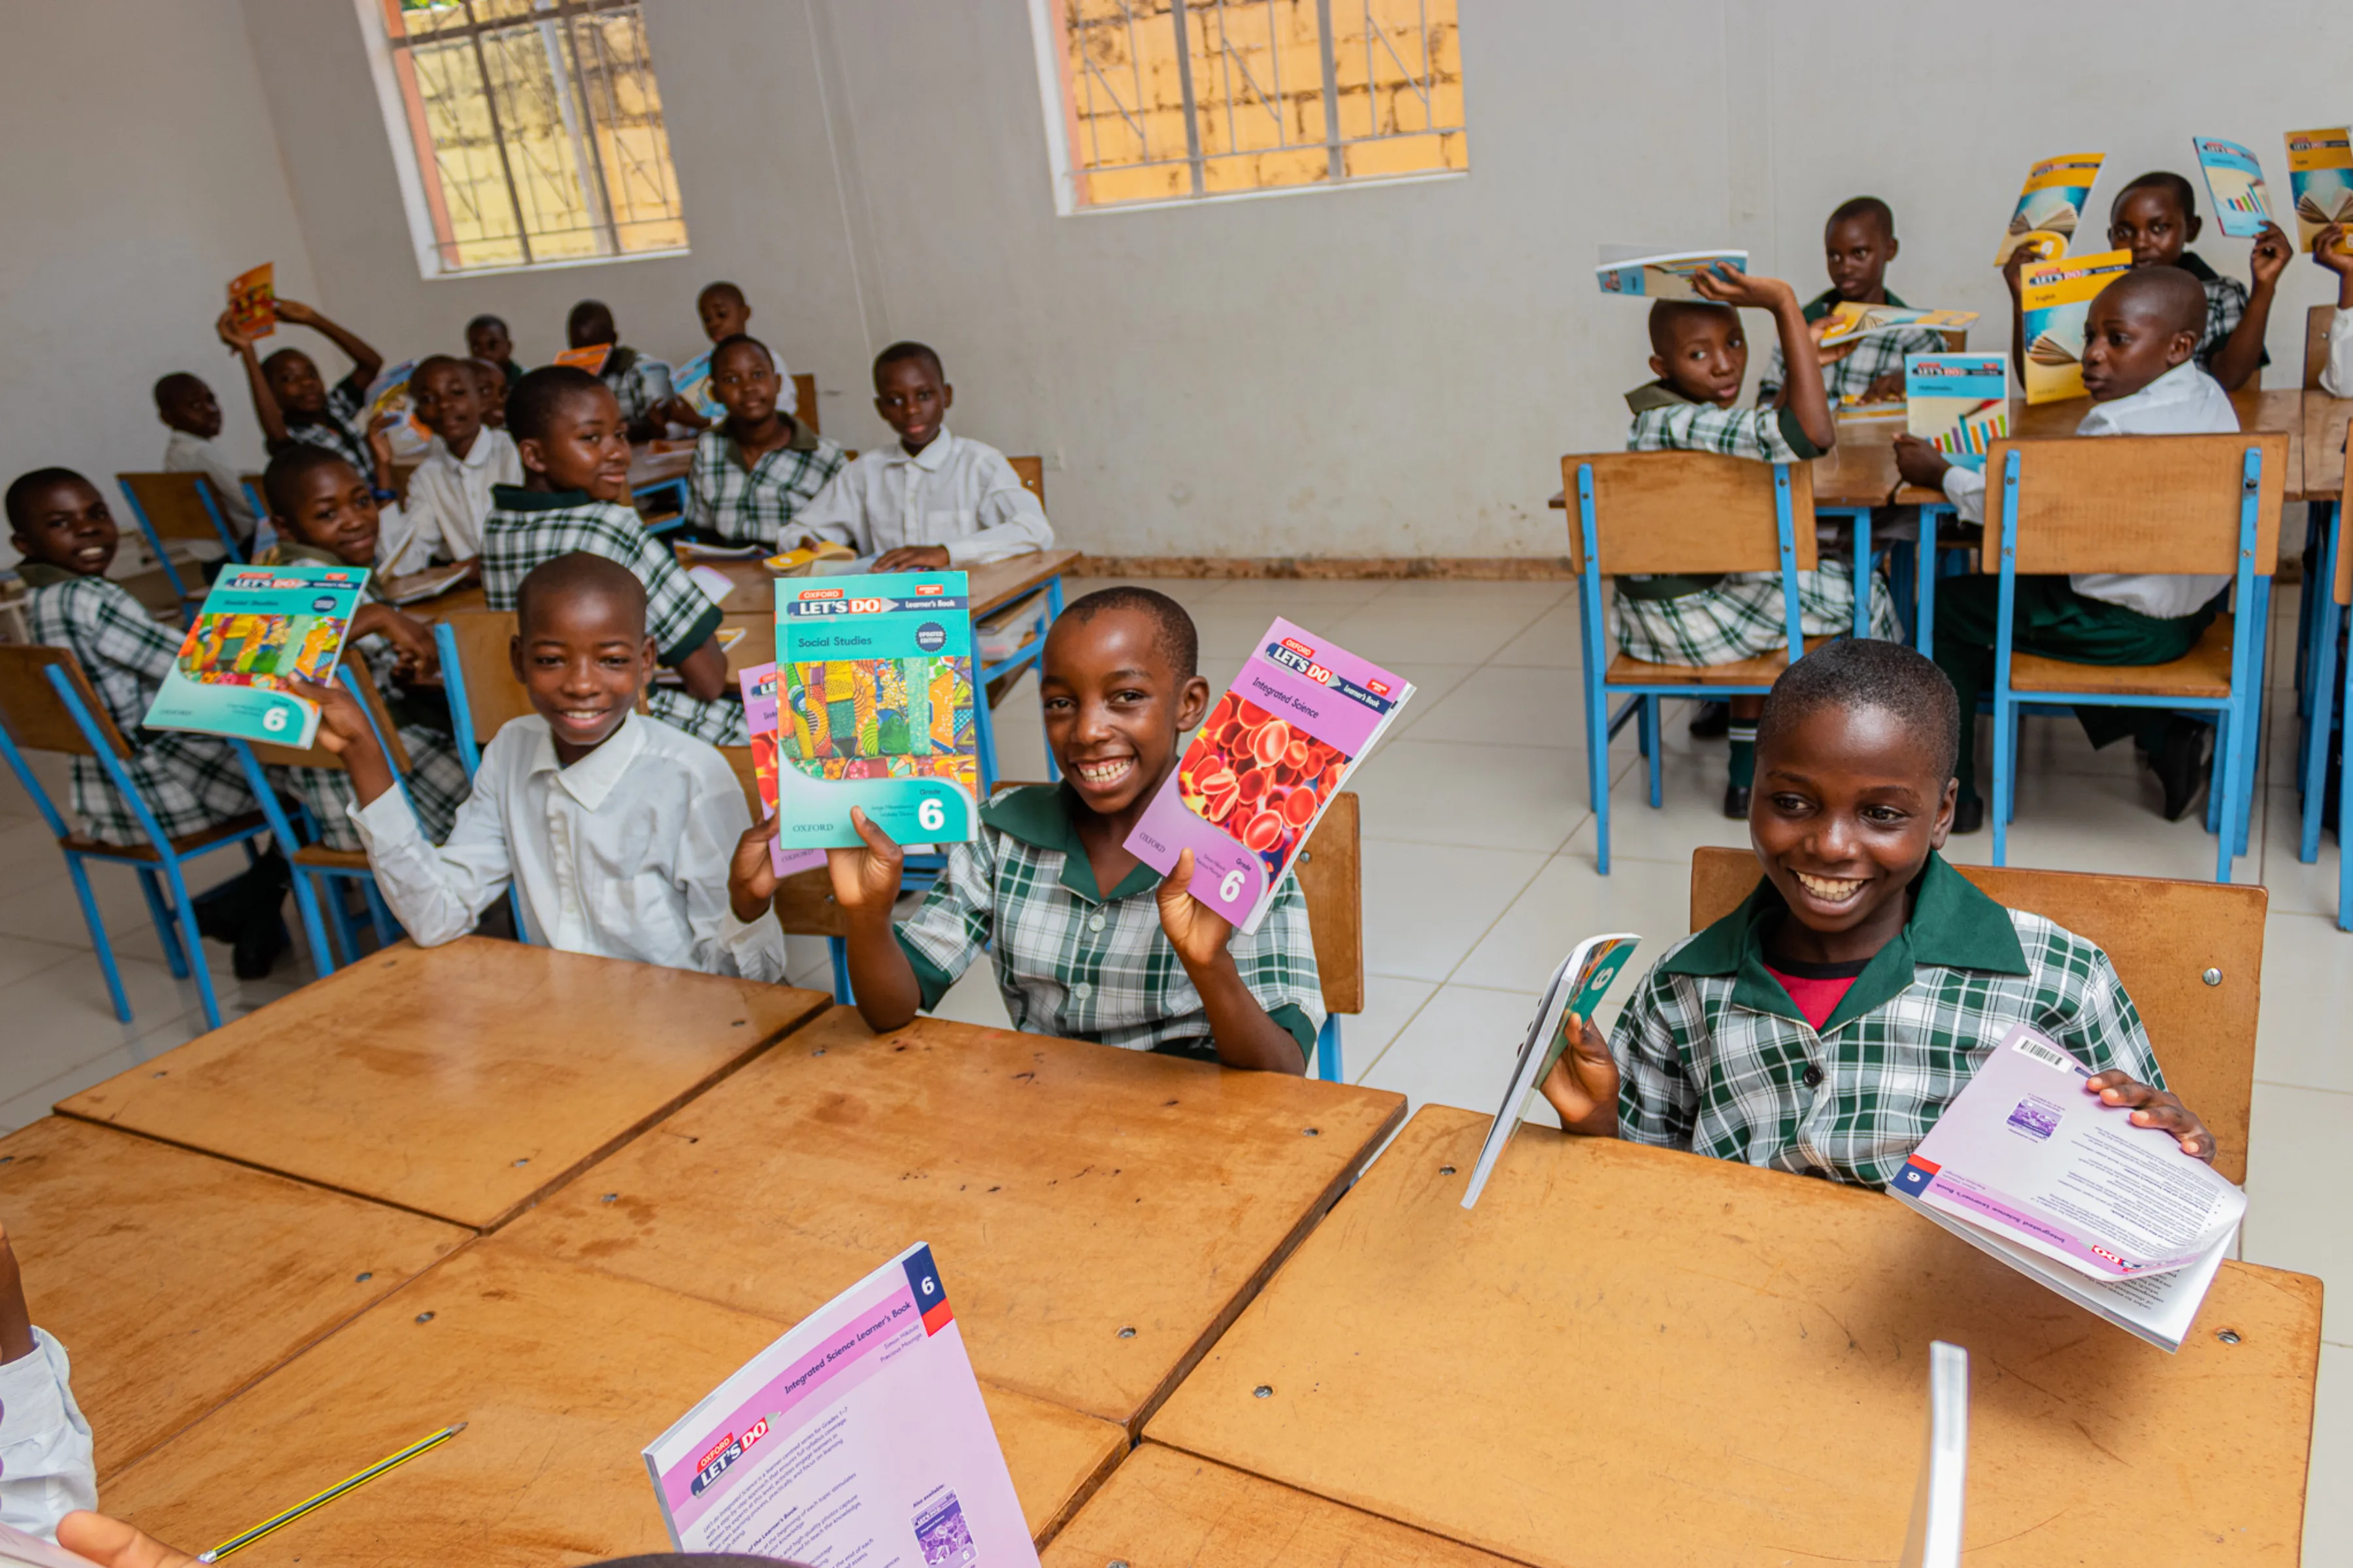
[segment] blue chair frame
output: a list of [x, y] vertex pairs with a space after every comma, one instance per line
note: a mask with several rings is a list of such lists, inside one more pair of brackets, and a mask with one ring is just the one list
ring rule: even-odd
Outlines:
[[[470, 784], [480, 767], [480, 751], [472, 719], [455, 630], [447, 620], [434, 622], [432, 629], [447, 703], [451, 716], [453, 741]], [[519, 893], [511, 884], [507, 900], [518, 940], [529, 945], [533, 940]]]
[[[192, 598], [165, 547], [165, 543], [137, 495], [128, 475], [118, 475], [118, 486], [127, 505], [158, 562], [180, 605], [181, 624], [191, 625], [202, 598]], [[243, 564], [245, 558], [229, 527], [222, 503], [208, 479], [201, 474], [188, 474], [229, 562]], [[253, 504], [251, 487], [246, 486], [248, 506]], [[266, 517], [266, 510], [256, 510], [256, 518]]]
[[[2298, 858], [2306, 865], [2317, 860], [2322, 825], [2328, 742], [2338, 713], [2349, 710], [2335, 707], [2337, 680], [2337, 637], [2346, 612], [2334, 595], [2340, 552], [2339, 504], [2316, 499], [2308, 503], [2307, 559], [2315, 561], [2315, 569], [2305, 574], [2299, 625], [2302, 633], [2297, 686], [2300, 725], [2298, 763], [2302, 804]], [[2345, 818], [2340, 810], [2340, 845]]]
[[[978, 656], [976, 631], [976, 726], [982, 797], [988, 797], [999, 772], [993, 722], [987, 699], [987, 686], [998, 679], [1013, 676], [1040, 661], [1047, 636], [1064, 607], [1061, 577], [1059, 574], [988, 612], [997, 616], [1036, 602], [1042, 595], [1048, 610], [1037, 637], [1005, 659], [992, 665], [982, 665]], [[1045, 761], [1049, 782], [1060, 782], [1060, 773], [1049, 749]]]

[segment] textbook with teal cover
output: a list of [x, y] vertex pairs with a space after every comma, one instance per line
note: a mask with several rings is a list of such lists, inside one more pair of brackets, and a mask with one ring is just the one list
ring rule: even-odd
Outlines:
[[1991, 442], [2010, 435], [2009, 359], [2001, 353], [1947, 353], [1906, 355], [1905, 363], [1906, 416], [1909, 433], [1926, 441], [1953, 466], [1982, 472]]
[[1599, 289], [1605, 294], [1662, 300], [1699, 300], [1691, 284], [1694, 275], [1720, 266], [1746, 272], [1749, 254], [1741, 248], [1663, 252], [1640, 246], [1605, 245], [1600, 247], [1600, 264], [1595, 268]]
[[779, 763], [793, 772], [781, 781], [778, 852], [860, 844], [849, 813], [858, 806], [897, 844], [966, 842], [976, 837], [980, 801], [967, 576], [957, 571], [780, 579], [776, 585]]
[[296, 564], [230, 568], [216, 579], [142, 722], [148, 729], [195, 731], [306, 750], [314, 742], [319, 719], [318, 707], [282, 689], [289, 677], [328, 684], [369, 574], [367, 568]]
[[2273, 220], [2260, 162], [2247, 147], [2218, 138], [2193, 137], [2193, 147], [2222, 232], [2229, 237], [2254, 237]]
[[1474, 1206], [1520, 1119], [1528, 1093], [1534, 1090], [1570, 1046], [1570, 1021], [1588, 1021], [1639, 945], [1639, 937], [1629, 932], [1593, 936], [1579, 943], [1555, 971], [1522, 1040], [1506, 1093], [1482, 1144], [1461, 1204], [1465, 1210]]
[[725, 411], [712, 392], [712, 350], [705, 350], [678, 366], [672, 373], [673, 394], [713, 423], [725, 417]]

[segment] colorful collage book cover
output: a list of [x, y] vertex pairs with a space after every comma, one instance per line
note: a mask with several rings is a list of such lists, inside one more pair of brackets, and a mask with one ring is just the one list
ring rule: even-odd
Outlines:
[[[739, 671], [738, 683], [744, 701], [748, 737], [762, 807], [762, 821], [777, 815], [779, 805], [777, 692], [776, 664], [770, 663]], [[789, 851], [779, 837], [771, 844], [772, 867], [778, 879], [827, 866], [827, 856], [821, 847]]]
[[2102, 153], [2061, 154], [2032, 165], [1995, 258], [1996, 266], [2005, 265], [2015, 251], [2026, 247], [2036, 259], [2048, 260], [2066, 256], [2105, 154]]
[[1604, 294], [1660, 300], [1689, 300], [1698, 298], [1691, 284], [1696, 273], [1723, 266], [1745, 272], [1748, 264], [1748, 252], [1738, 249], [1717, 249], [1675, 252], [1646, 252], [1644, 247], [1615, 245], [1601, 247], [1601, 261], [1595, 270], [1599, 289]]
[[780, 757], [789, 771], [781, 786], [779, 841], [793, 849], [859, 845], [850, 809], [858, 807], [898, 844], [965, 842], [976, 836], [980, 796], [967, 580], [960, 572], [847, 575], [780, 581], [776, 584]]
[[2223, 235], [2244, 238], [2258, 236], [2272, 220], [2269, 199], [2259, 161], [2249, 149], [2232, 142], [2215, 138], [2193, 137], [2193, 147]]
[[706, 418], [716, 422], [725, 417], [725, 411], [712, 391], [712, 350], [705, 350], [677, 366], [672, 373], [673, 394], [687, 403]]
[[325, 684], [338, 662], [349, 623], [369, 575], [368, 569], [295, 563], [226, 570], [215, 583], [142, 722], [149, 728], [201, 731], [307, 750], [314, 742], [319, 717], [317, 706], [282, 689], [290, 676]]
[[1174, 869], [1183, 848], [1195, 850], [1192, 896], [1245, 932], [1255, 932], [1299, 849], [1349, 773], [1413, 694], [1412, 683], [1288, 622], [1277, 618], [1207, 719], [1124, 846], [1164, 875]]
[[2090, 302], [2103, 289], [2132, 266], [2130, 250], [2115, 250], [2028, 265], [2022, 272], [2021, 299], [2025, 339], [2025, 392], [2028, 404], [2041, 404], [2085, 395], [2081, 362]]
[[2010, 435], [2009, 357], [2000, 353], [1957, 353], [1907, 355], [1905, 362], [1906, 416], [1909, 433], [1926, 441], [1953, 466], [1983, 472], [1991, 442]]
[[2319, 232], [2333, 224], [2353, 222], [2353, 129], [2339, 127], [2288, 132], [2285, 137], [2292, 200], [2298, 226], [2300, 249], [2310, 253]]
[[264, 263], [239, 275], [227, 284], [227, 303], [233, 330], [251, 341], [273, 334], [275, 327], [274, 263]]

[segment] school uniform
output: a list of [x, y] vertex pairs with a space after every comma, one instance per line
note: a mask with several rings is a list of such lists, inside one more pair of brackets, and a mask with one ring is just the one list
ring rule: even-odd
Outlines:
[[375, 458], [366, 437], [367, 380], [356, 370], [328, 391], [324, 408], [317, 417], [299, 425], [287, 418], [287, 436], [290, 440], [326, 447], [343, 457], [363, 478], [374, 480]]
[[[27, 561], [16, 568], [29, 590], [25, 607], [31, 641], [72, 651], [133, 754], [120, 763], [167, 837], [195, 834], [258, 809], [238, 759], [222, 737], [180, 731], [143, 731], [143, 717], [183, 647], [182, 633], [163, 626], [121, 585], [103, 577], [77, 575], [46, 563]], [[131, 806], [117, 794], [95, 758], [77, 756], [71, 760], [71, 799], [80, 832], [95, 840], [116, 846], [145, 846], [148, 842]]]
[[[1898, 331], [1873, 334], [1859, 339], [1852, 352], [1821, 368], [1829, 399], [1834, 408], [1844, 399], [1860, 401], [1873, 383], [1885, 375], [1903, 377], [1906, 355], [1945, 352], [1943, 333], [1922, 328], [1906, 328]], [[1758, 386], [1757, 407], [1769, 407], [1787, 379], [1785, 360], [1778, 341], [1773, 346]], [[1842, 300], [1835, 288], [1816, 297], [1802, 307], [1804, 319], [1810, 323], [1831, 313]], [[1909, 307], [1892, 290], [1885, 290], [1885, 304], [1901, 309]]]
[[790, 442], [745, 467], [739, 446], [722, 423], [701, 434], [688, 478], [688, 520], [696, 530], [733, 542], [755, 542], [776, 548], [786, 528], [844, 468], [844, 448], [795, 420]]
[[[1755, 658], [1787, 646], [1779, 574], [1776, 573], [1628, 575], [1614, 579], [1616, 633], [1620, 648], [1635, 659], [1659, 664], [1718, 665]], [[1769, 463], [1807, 461], [1822, 455], [1791, 409], [1748, 409], [1694, 402], [1661, 379], [1625, 395], [1633, 420], [1627, 445], [1631, 451], [1704, 450]], [[1852, 630], [1853, 616], [1852, 564], [1830, 559], [1817, 571], [1798, 574], [1801, 628], [1807, 637], [1833, 636]], [[1902, 634], [1884, 583], [1873, 595], [1871, 626], [1873, 637], [1896, 637]]]
[[204, 474], [219, 501], [233, 531], [240, 540], [251, 538], [257, 523], [239, 473], [214, 442], [174, 428], [169, 434], [163, 468], [164, 472], [192, 472]]
[[[1073, 821], [1078, 799], [1067, 783], [1015, 789], [982, 808], [979, 837], [949, 847], [947, 868], [915, 912], [894, 929], [920, 985], [923, 1009], [930, 1010], [973, 963], [989, 956], [1011, 1021], [1020, 1030], [1213, 1061], [1217, 1053], [1201, 1000], [1160, 924], [1156, 898], [1160, 874], [1141, 864], [1108, 893], [1100, 889]], [[1305, 902], [1294, 878], [1287, 875], [1255, 935], [1234, 931], [1228, 950], [1251, 994], [1311, 1059], [1324, 1014]]]
[[1849, 979], [1832, 1011], [1811, 1023], [1767, 956], [1787, 904], [1767, 880], [1733, 913], [1671, 947], [1635, 989], [1611, 1035], [1610, 1052], [1620, 1070], [1619, 1135], [1624, 1139], [1765, 1167], [1883, 1188], [2010, 1027], [2024, 1022], [2050, 1037], [2095, 1072], [2117, 1068], [2160, 1089], [2165, 1084], [2139, 1015], [2103, 951], [2041, 916], [1998, 905], [1933, 852], [1915, 886], [1915, 905], [1902, 931]]
[[398, 790], [348, 813], [363, 837], [378, 887], [411, 939], [427, 948], [457, 939], [512, 885], [520, 895], [531, 941], [554, 949], [781, 984], [785, 977], [785, 941], [774, 919], [737, 921], [729, 904], [728, 876], [734, 847], [752, 824], [743, 791], [730, 765], [712, 747], [655, 720], [631, 713], [602, 745], [568, 767], [559, 764], [546, 720], [533, 713], [505, 723], [483, 752], [473, 791], [438, 848], [427, 840]]
[[634, 349], [616, 346], [607, 359], [598, 374], [618, 402], [625, 424], [636, 425], [651, 420], [653, 408], [671, 396], [670, 367], [664, 362], [643, 355]]
[[[2185, 250], [2174, 264], [2198, 279], [2207, 297], [2206, 322], [2193, 360], [2200, 368], [2211, 370], [2211, 362], [2241, 323], [2250, 297], [2247, 286], [2234, 279], [2219, 275], [2193, 251]], [[2259, 357], [2259, 365], [2270, 364], [2267, 348]]]
[[432, 439], [419, 466], [410, 476], [404, 509], [411, 526], [411, 553], [420, 554], [419, 567], [438, 552], [455, 562], [480, 555], [483, 525], [492, 508], [492, 489], [498, 485], [522, 485], [523, 473], [515, 442], [503, 429], [481, 427], [463, 458], [454, 455], [438, 436]]
[[35, 1326], [33, 1352], [0, 1365], [0, 1523], [54, 1542], [57, 1523], [67, 1512], [97, 1508], [91, 1427], [79, 1406], [70, 1385], [70, 1363], [64, 1347], [44, 1330]]
[[824, 539], [848, 545], [863, 557], [909, 546], [944, 546], [951, 568], [961, 569], [1053, 546], [1053, 532], [1041, 506], [997, 449], [942, 429], [922, 452], [910, 456], [897, 441], [850, 462], [795, 518], [788, 535], [796, 542]]
[[2339, 306], [2332, 314], [2327, 339], [2327, 357], [2320, 376], [2320, 388], [2333, 397], [2353, 396], [2353, 310]]
[[[648, 589], [647, 633], [654, 639], [660, 663], [673, 668], [714, 636], [722, 622], [721, 610], [679, 565], [671, 549], [648, 534], [635, 510], [618, 503], [595, 500], [581, 491], [539, 491], [501, 485], [493, 488], [493, 510], [484, 523], [480, 575], [487, 608], [513, 610], [522, 578], [541, 563], [575, 551], [598, 554], [628, 567]], [[656, 687], [648, 699], [652, 715], [712, 745], [739, 746], [750, 743], [741, 702], [699, 700], [682, 690]]]
[[[2068, 577], [2021, 574], [2016, 579], [2012, 645], [2018, 650], [2087, 665], [2145, 665], [2168, 662], [2188, 654], [2214, 617], [2221, 595], [2233, 581], [2229, 574], [2080, 574]], [[1978, 696], [1992, 676], [1999, 604], [1999, 577], [1984, 574], [1942, 578], [1937, 584], [1935, 657], [1959, 693], [1961, 732], [1957, 771], [1964, 795], [1974, 796], [1974, 736]], [[2240, 428], [2235, 410], [2219, 384], [2194, 362], [2177, 366], [2129, 396], [2094, 405], [2076, 428], [2083, 437], [2235, 432]], [[2171, 719], [2167, 710], [2085, 707], [2076, 710], [2095, 747], [2133, 733], [2152, 748]], [[1947, 470], [1942, 488], [1964, 521], [1983, 522], [1986, 476], [1957, 466]]]

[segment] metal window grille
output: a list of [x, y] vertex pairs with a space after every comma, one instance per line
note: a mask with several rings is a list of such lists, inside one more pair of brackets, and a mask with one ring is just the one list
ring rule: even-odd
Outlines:
[[381, 0], [385, 23], [442, 271], [518, 266], [684, 248], [687, 238], [641, 9], [636, 0]]

